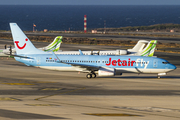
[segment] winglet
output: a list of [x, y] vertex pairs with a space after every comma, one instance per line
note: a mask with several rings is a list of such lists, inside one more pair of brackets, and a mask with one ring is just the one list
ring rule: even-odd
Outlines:
[[60, 60], [54, 52], [52, 52], [54, 58], [56, 62], [62, 62]]
[[79, 48], [80, 55], [84, 55], [80, 49]]

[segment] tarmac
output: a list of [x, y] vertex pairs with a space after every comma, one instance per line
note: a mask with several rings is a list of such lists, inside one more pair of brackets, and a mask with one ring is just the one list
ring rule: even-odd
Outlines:
[[[33, 67], [29, 67], [16, 61], [13, 58], [1, 57], [0, 60], [0, 120], [17, 120], [21, 119], [24, 120], [28, 119], [33, 120], [51, 120], [55, 119], [78, 120], [133, 120], [180, 120], [180, 75], [179, 54], [165, 53], [156, 53], [157, 56], [166, 59], [177, 66], [177, 69], [158, 79], [156, 74], [123, 74], [122, 76], [118, 75], [113, 77], [98, 77], [94, 79], [87, 79], [85, 73], [52, 71]], [[77, 50], [80, 48], [83, 50], [100, 49], [104, 50], [106, 47], [101, 46], [73, 45], [61, 44], [61, 50]], [[12, 44], [12, 40], [0, 40], [0, 48], [3, 49], [4, 44]], [[38, 47], [42, 47], [47, 45], [50, 43], [32, 42]], [[116, 49], [116, 46], [108, 46], [107, 49]]]
[[[67, 33], [49, 33], [35, 32], [37, 33], [29, 32], [25, 32], [26, 35], [31, 36], [55, 36], [53, 37], [59, 36], [68, 37], [72, 38], [70, 37], [88, 38], [106, 39], [121, 40], [136, 40], [134, 41], [143, 40], [158, 40], [159, 42], [166, 43], [171, 43], [175, 42], [176, 43], [180, 43], [180, 38], [178, 37], [154, 37], [150, 35], [166, 35], [164, 36], [168, 35], [172, 36], [173, 35], [180, 35], [180, 33], [175, 33], [177, 32], [172, 33], [168, 32], [118, 32], [118, 34], [120, 33], [124, 34], [128, 33], [129, 34], [134, 34], [134, 36], [128, 35], [113, 35], [113, 33], [117, 34], [116, 32], [112, 32], [112, 34], [84, 34], [72, 33], [68, 33], [68, 30]], [[7, 34], [8, 35], [10, 34], [11, 36], [11, 32], [7, 31], [9, 32], [0, 32], [1, 33], [5, 35]], [[139, 34], [143, 35], [144, 36], [139, 36]], [[148, 36], [149, 35], [151, 36]]]

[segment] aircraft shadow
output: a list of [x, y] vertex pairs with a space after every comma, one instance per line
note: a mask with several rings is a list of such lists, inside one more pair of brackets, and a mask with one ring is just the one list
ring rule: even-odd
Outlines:
[[162, 76], [159, 78], [156, 77], [158, 76], [117, 76], [113, 77], [109, 76], [110, 77], [96, 77], [99, 78], [112, 78], [125, 79], [165, 79], [163, 78], [171, 79], [169, 78], [176, 79], [180, 79], [180, 76]]

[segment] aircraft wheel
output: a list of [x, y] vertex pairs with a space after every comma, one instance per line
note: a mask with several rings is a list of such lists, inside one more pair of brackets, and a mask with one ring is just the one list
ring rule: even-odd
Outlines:
[[92, 74], [88, 74], [85, 76], [89, 79], [92, 78]]
[[96, 74], [94, 73], [92, 73], [92, 78], [96, 78]]

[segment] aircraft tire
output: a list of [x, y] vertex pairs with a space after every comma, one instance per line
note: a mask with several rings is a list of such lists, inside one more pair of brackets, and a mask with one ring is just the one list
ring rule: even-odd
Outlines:
[[89, 79], [92, 78], [92, 74], [88, 74], [85, 76]]

